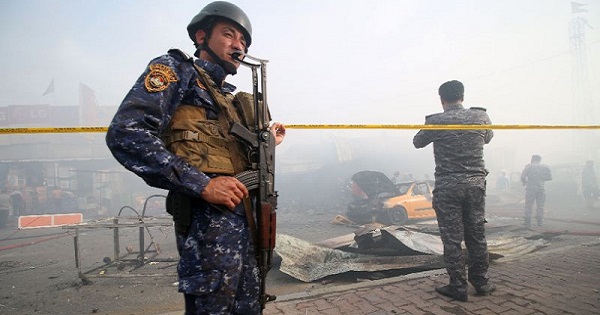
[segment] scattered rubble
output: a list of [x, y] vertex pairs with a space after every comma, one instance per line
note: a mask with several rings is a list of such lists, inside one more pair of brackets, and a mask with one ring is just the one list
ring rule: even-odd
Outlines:
[[[385, 226], [379, 223], [375, 223], [358, 228], [354, 233], [333, 238], [316, 243], [312, 243], [284, 234], [278, 234], [275, 251], [282, 259], [280, 271], [304, 282], [311, 282], [329, 276], [352, 271], [361, 271], [372, 272], [412, 268], [425, 269], [443, 268], [443, 246], [436, 225], [429, 224], [408, 226]], [[508, 256], [514, 256], [532, 252], [546, 246], [551, 235], [544, 235], [512, 225], [488, 228], [488, 249], [490, 253], [490, 259], [496, 259]], [[338, 217], [335, 222], [346, 222]]]

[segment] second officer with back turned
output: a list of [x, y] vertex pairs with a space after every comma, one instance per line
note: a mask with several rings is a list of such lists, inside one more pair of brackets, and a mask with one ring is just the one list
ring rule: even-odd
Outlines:
[[[486, 295], [495, 290], [495, 285], [489, 282], [487, 271], [489, 266], [487, 243], [485, 236], [485, 207], [486, 179], [488, 172], [485, 168], [483, 157], [483, 146], [491, 141], [493, 134], [492, 129], [475, 129], [471, 130], [451, 129], [422, 129], [414, 136], [413, 143], [416, 148], [422, 148], [433, 142], [435, 166], [435, 186], [432, 203], [437, 219], [444, 250], [444, 261], [449, 278], [449, 285], [437, 287], [436, 291], [455, 300], [468, 301], [468, 281], [474, 286], [477, 294]], [[464, 87], [461, 82], [454, 80], [443, 83], [438, 90], [443, 109], [442, 113], [426, 116], [426, 125], [490, 125], [491, 123], [485, 109], [477, 107], [464, 108], [462, 103], [464, 99]], [[467, 248], [468, 258], [468, 279], [465, 273], [465, 258], [462, 253], [461, 244], [463, 240]]]

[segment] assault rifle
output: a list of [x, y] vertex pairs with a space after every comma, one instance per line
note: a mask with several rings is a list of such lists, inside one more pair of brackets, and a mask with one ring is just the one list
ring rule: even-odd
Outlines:
[[[275, 138], [269, 129], [270, 119], [266, 95], [266, 66], [267, 60], [260, 59], [247, 55], [242, 59], [242, 52], [232, 53], [232, 57], [252, 70], [254, 119], [254, 131], [249, 130], [239, 123], [234, 123], [231, 128], [230, 133], [245, 141], [250, 147], [250, 160], [252, 164], [252, 170], [246, 171], [236, 175], [239, 180], [247, 186], [248, 190], [258, 189], [256, 196], [252, 201], [256, 214], [256, 236], [255, 241], [256, 253], [261, 280], [260, 287], [260, 298], [261, 308], [264, 309], [266, 302], [276, 300], [275, 296], [266, 293], [266, 276], [271, 267], [272, 254], [275, 246], [276, 230], [276, 211], [278, 194], [274, 189], [275, 161]], [[261, 72], [260, 86], [263, 91], [259, 91], [258, 72], [259, 67]], [[258, 64], [251, 63], [244, 60], [246, 58], [258, 62]]]

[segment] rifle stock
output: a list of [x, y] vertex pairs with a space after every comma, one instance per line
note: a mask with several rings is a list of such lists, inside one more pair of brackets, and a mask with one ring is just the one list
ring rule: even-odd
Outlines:
[[260, 296], [261, 307], [264, 309], [266, 302], [271, 301], [276, 299], [276, 297], [266, 293], [266, 276], [271, 267], [272, 254], [275, 246], [276, 211], [275, 210], [270, 203], [261, 203], [259, 213], [257, 217], [258, 221], [257, 228], [258, 234], [258, 241], [257, 248], [258, 246], [257, 259], [261, 275]]

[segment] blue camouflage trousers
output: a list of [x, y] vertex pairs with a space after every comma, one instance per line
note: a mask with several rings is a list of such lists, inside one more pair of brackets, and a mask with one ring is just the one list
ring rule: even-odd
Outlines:
[[444, 260], [449, 277], [451, 286], [467, 288], [467, 279], [465, 275], [465, 264], [461, 244], [464, 240], [468, 255], [468, 281], [477, 287], [487, 284], [488, 280], [487, 272], [489, 265], [487, 243], [485, 236], [485, 210], [485, 191], [482, 187], [466, 186], [459, 186], [440, 190], [434, 189], [432, 203], [436, 214], [444, 249]]
[[177, 235], [177, 245], [180, 256], [178, 267], [179, 282], [178, 291], [184, 293], [186, 305], [186, 315], [212, 314], [262, 314], [259, 300], [260, 280], [253, 243], [246, 218], [228, 211], [221, 211], [203, 204], [200, 208], [194, 206], [192, 223], [186, 235]]

